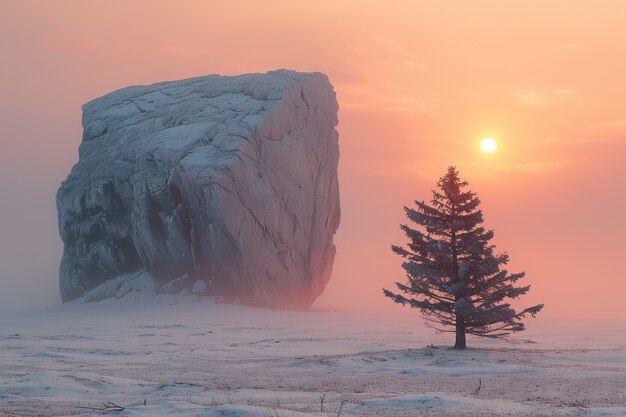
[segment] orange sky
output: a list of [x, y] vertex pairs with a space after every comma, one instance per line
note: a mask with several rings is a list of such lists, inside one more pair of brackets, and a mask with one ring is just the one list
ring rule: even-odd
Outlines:
[[[340, 175], [342, 222], [336, 240], [338, 252], [333, 278], [316, 306], [399, 309], [382, 297], [380, 288], [403, 278], [399, 259], [389, 251], [390, 244], [405, 242], [397, 226], [404, 220], [402, 206], [416, 199], [429, 199], [429, 190], [449, 164], [455, 164], [481, 198], [487, 226], [496, 230], [496, 244], [511, 255], [511, 270], [526, 270], [533, 288], [525, 303], [546, 302], [544, 317], [600, 317], [625, 319], [626, 272], [622, 264], [626, 249], [626, 33], [626, 2], [593, 1], [507, 2], [495, 1], [451, 2], [277, 1], [189, 2], [170, 1], [92, 2], [77, 1], [49, 2], [5, 1], [0, 4], [0, 191], [0, 311], [58, 303], [57, 267], [62, 249], [56, 227], [55, 191], [75, 161], [81, 135], [80, 104], [119, 87], [214, 73], [233, 74], [282, 68], [327, 72], [336, 89], [340, 106]], [[499, 147], [493, 155], [480, 154], [477, 141], [484, 136], [496, 137]]]

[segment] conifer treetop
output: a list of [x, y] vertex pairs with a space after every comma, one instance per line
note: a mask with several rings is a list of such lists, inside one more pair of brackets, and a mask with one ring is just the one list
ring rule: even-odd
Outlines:
[[494, 244], [489, 243], [494, 235], [493, 231], [484, 229], [480, 200], [475, 193], [466, 190], [468, 183], [460, 179], [457, 169], [451, 165], [445, 175], [440, 178], [430, 203], [415, 200], [415, 207], [405, 207], [405, 214], [412, 224], [402, 224], [401, 228], [409, 240], [406, 247], [392, 245], [392, 251], [404, 258], [402, 266], [407, 276], [407, 282], [395, 282], [399, 293], [384, 289], [384, 294], [395, 302], [418, 309], [431, 327], [443, 332], [456, 332], [458, 345], [460, 330], [463, 334], [461, 349], [465, 347], [464, 333], [488, 337], [500, 337], [525, 329], [521, 319], [528, 315], [534, 316], [543, 308], [542, 303], [516, 312], [509, 302], [527, 293], [531, 286], [518, 286], [517, 282], [525, 276], [524, 272], [510, 273], [505, 267], [510, 259], [506, 253], [496, 253]]

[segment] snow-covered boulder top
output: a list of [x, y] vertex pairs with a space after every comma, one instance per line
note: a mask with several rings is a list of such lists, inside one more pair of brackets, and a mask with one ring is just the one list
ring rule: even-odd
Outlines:
[[60, 234], [65, 246], [60, 268], [60, 288], [63, 301], [73, 300], [93, 288], [120, 275], [146, 270], [161, 288], [171, 281], [188, 282], [190, 292], [199, 279], [205, 283], [203, 294], [221, 296], [228, 301], [283, 308], [307, 308], [319, 296], [330, 278], [335, 252], [333, 237], [339, 224], [340, 213], [337, 168], [338, 160], [337, 103], [334, 91], [325, 74], [281, 71], [233, 76], [216, 75], [121, 89], [83, 105], [83, 138], [79, 150], [79, 159], [58, 191], [57, 202]]

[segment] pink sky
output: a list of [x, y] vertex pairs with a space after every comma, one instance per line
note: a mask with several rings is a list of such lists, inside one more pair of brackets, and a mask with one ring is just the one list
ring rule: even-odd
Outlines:
[[[56, 226], [55, 192], [76, 159], [81, 135], [80, 104], [117, 88], [213, 73], [234, 74], [283, 68], [327, 72], [336, 89], [340, 106], [340, 175], [342, 222], [336, 240], [338, 251], [332, 281], [316, 305], [321, 308], [347, 307], [398, 310], [381, 295], [381, 288], [403, 278], [399, 260], [388, 247], [405, 241], [397, 225], [404, 221], [402, 207], [415, 199], [430, 199], [429, 191], [448, 165], [455, 164], [481, 198], [487, 227], [496, 229], [495, 244], [511, 255], [511, 270], [526, 270], [532, 289], [524, 304], [545, 302], [544, 317], [626, 318], [623, 301], [626, 285], [623, 259], [626, 254], [626, 54], [626, 3], [603, 1], [564, 1], [512, 3], [496, 1], [456, 2], [394, 2], [334, 1], [299, 2], [285, 1], [185, 2], [174, 1], [90, 2], [79, 1], [47, 2], [13, 1], [0, 4], [0, 196], [0, 311], [58, 303], [57, 267], [62, 249]], [[478, 141], [486, 135], [497, 139], [499, 150], [490, 156], [479, 152]]]

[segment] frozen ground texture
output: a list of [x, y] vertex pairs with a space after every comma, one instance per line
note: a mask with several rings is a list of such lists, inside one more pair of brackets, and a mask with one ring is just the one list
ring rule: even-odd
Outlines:
[[282, 70], [259, 74], [203, 77], [121, 89], [83, 105], [83, 138], [79, 150], [79, 160], [56, 194], [60, 234], [65, 246], [60, 268], [60, 287], [63, 301], [72, 300], [101, 284], [121, 276], [128, 278], [147, 270], [162, 290], [177, 293], [184, 290], [216, 295], [249, 304], [286, 308], [307, 308], [320, 295], [329, 279], [335, 254], [333, 239], [340, 217], [337, 171], [338, 158], [337, 103], [333, 88], [324, 74]]
[[[284, 312], [213, 303], [210, 298], [162, 295], [144, 300], [132, 296], [89, 303], [74, 302], [42, 311], [11, 317], [0, 317], [0, 416], [50, 416], [87, 415], [107, 401], [125, 407], [125, 411], [109, 413], [117, 416], [252, 417], [335, 417], [341, 407], [341, 416], [612, 416], [626, 416], [626, 334], [623, 323], [603, 327], [593, 323], [571, 326], [532, 322], [528, 332], [508, 341], [468, 340], [472, 349], [459, 353], [442, 346], [450, 343], [450, 335], [436, 335], [424, 327], [414, 314], [388, 318], [379, 315], [335, 312]], [[324, 396], [323, 413], [320, 409], [320, 397]]]

